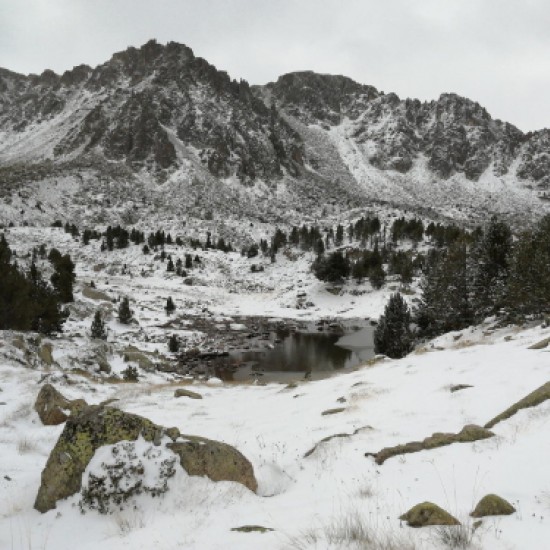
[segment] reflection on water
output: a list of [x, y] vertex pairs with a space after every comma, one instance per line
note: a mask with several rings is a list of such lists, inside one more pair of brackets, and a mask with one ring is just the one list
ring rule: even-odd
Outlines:
[[226, 381], [245, 381], [257, 378], [264, 381], [274, 381], [285, 382], [301, 378], [318, 379], [326, 377], [334, 371], [353, 367], [369, 359], [374, 356], [372, 339], [373, 327], [367, 327], [342, 337], [337, 334], [325, 333], [289, 333], [285, 335], [273, 333], [270, 337], [270, 349], [259, 351], [250, 351], [232, 352], [230, 356], [220, 359], [216, 365], [216, 375]]

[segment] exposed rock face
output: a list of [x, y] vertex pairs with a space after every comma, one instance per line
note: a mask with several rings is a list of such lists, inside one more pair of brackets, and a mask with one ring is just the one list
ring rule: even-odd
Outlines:
[[71, 401], [66, 398], [50, 384], [45, 384], [41, 389], [37, 397], [34, 407], [44, 425], [57, 425], [65, 422], [70, 414], [77, 413], [87, 406], [86, 402], [81, 399]]
[[426, 157], [428, 165], [436, 175], [446, 178], [455, 173], [464, 173], [469, 179], [476, 180], [490, 165], [495, 175], [500, 176], [506, 174], [524, 142], [530, 139], [527, 149], [533, 151], [524, 155], [526, 167], [517, 175], [527, 180], [545, 169], [548, 158], [541, 151], [550, 151], [547, 137], [535, 136], [530, 138], [512, 125], [493, 119], [479, 104], [454, 94], [442, 94], [438, 100], [424, 103], [411, 99], [401, 100], [393, 93], [385, 94], [370, 86], [364, 86], [344, 77], [303, 72], [284, 75], [274, 83], [267, 84], [262, 91], [275, 100], [281, 109], [306, 124], [319, 124], [328, 130], [339, 124], [346, 118], [350, 120], [352, 129], [348, 137], [356, 142], [373, 166], [382, 170], [410, 171], [416, 159]]
[[488, 494], [481, 499], [471, 514], [472, 517], [478, 518], [487, 516], [504, 515], [510, 515], [516, 511], [514, 507], [507, 501], [498, 495], [492, 494]]
[[302, 164], [301, 140], [276, 111], [271, 111], [253, 95], [246, 81], [234, 81], [201, 58], [196, 58], [189, 47], [172, 42], [164, 46], [152, 40], [140, 48], [130, 48], [116, 54], [107, 62], [92, 70], [85, 66], [77, 67], [61, 76], [47, 70], [41, 75], [27, 77], [6, 71], [0, 72], [0, 91], [4, 91], [1, 104], [0, 128], [17, 132], [24, 130], [29, 122], [54, 119], [72, 99], [78, 106], [61, 129], [60, 138], [54, 146], [55, 158], [80, 156], [87, 153], [99, 153], [109, 160], [125, 162], [135, 170], [145, 169], [158, 175], [178, 165], [177, 148], [192, 146], [213, 175], [221, 177], [237, 174], [242, 180], [279, 176], [283, 167], [292, 173], [298, 173]]
[[77, 493], [81, 489], [82, 475], [97, 449], [106, 445], [113, 445], [121, 441], [136, 441], [140, 436], [146, 441], [160, 445], [163, 437], [166, 436], [174, 442], [167, 446], [179, 456], [182, 467], [191, 475], [205, 475], [215, 481], [226, 480], [240, 482], [252, 490], [258, 488], [252, 466], [244, 456], [229, 445], [193, 436], [184, 436], [183, 441], [179, 441], [180, 435], [178, 428], [164, 428], [143, 417], [104, 406], [89, 406], [76, 415], [69, 417], [63, 431], [49, 457], [42, 474], [42, 479], [35, 503], [35, 508], [43, 513], [56, 507], [57, 501]]
[[400, 517], [400, 519], [406, 521], [409, 526], [414, 527], [421, 527], [435, 525], [460, 525], [459, 521], [443, 509], [436, 505], [430, 502], [424, 502], [415, 506]]

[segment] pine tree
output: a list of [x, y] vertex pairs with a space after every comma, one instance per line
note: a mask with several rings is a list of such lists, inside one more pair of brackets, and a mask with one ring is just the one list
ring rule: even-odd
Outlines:
[[125, 324], [129, 324], [132, 318], [132, 312], [130, 308], [129, 301], [129, 297], [124, 297], [121, 301], [119, 305], [118, 311], [118, 315], [120, 323]]
[[411, 315], [407, 304], [399, 293], [391, 294], [391, 296], [385, 308], [384, 313], [380, 318], [374, 334], [375, 353], [384, 354], [391, 358], [400, 358], [405, 356], [412, 350], [413, 344], [413, 337], [410, 329]]
[[167, 314], [169, 315], [175, 311], [175, 305], [173, 301], [172, 297], [168, 297], [166, 302], [165, 309]]
[[74, 270], [75, 266], [71, 259], [70, 255], [66, 254], [62, 256], [56, 249], [52, 249], [49, 256], [55, 270], [51, 278], [52, 285], [59, 295], [60, 299], [63, 303], [66, 303], [74, 301], [73, 292], [73, 286], [75, 278]]
[[508, 282], [507, 306], [512, 316], [536, 315], [550, 312], [550, 215], [547, 215], [539, 222], [534, 230], [521, 235], [518, 241], [515, 245]]
[[167, 271], [170, 272], [174, 272], [175, 269], [174, 264], [172, 260], [171, 256], [168, 257], [167, 267]]
[[341, 251], [337, 250], [326, 257], [322, 255], [317, 257], [312, 265], [312, 269], [316, 277], [320, 280], [333, 283], [339, 282], [348, 277], [350, 272], [350, 263], [348, 259], [344, 257]]
[[497, 313], [504, 305], [506, 301], [507, 281], [509, 275], [512, 246], [512, 234], [508, 225], [493, 217], [479, 240], [473, 248], [470, 260], [470, 269], [472, 273], [472, 306], [478, 320]]
[[423, 292], [421, 301], [415, 312], [415, 318], [420, 330], [420, 334], [425, 337], [432, 337], [447, 332], [464, 328], [470, 325], [474, 319], [470, 301], [469, 278], [466, 248], [464, 244], [456, 243], [446, 251], [439, 252], [433, 251], [429, 254], [421, 287]]
[[172, 334], [169, 339], [168, 344], [168, 348], [170, 352], [175, 353], [179, 351], [179, 341], [178, 337], [174, 334]]
[[91, 327], [91, 337], [95, 339], [101, 339], [106, 340], [107, 336], [105, 325], [103, 320], [101, 314], [100, 310], [96, 310], [93, 321]]

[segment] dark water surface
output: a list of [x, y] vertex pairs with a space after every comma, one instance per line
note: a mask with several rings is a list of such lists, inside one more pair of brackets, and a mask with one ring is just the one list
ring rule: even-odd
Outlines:
[[256, 379], [267, 382], [287, 382], [300, 379], [319, 379], [327, 377], [337, 371], [354, 367], [374, 356], [373, 341], [374, 327], [369, 326], [347, 334], [328, 332], [310, 332], [272, 333], [267, 343], [272, 349], [233, 352], [217, 364], [215, 371], [217, 376], [227, 381], [248, 381]]

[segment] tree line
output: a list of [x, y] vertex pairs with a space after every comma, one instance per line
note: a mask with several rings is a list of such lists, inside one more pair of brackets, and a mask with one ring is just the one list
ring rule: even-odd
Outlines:
[[3, 234], [0, 238], [0, 272], [2, 278], [0, 288], [0, 330], [8, 330], [34, 331], [46, 334], [62, 331], [62, 326], [68, 315], [62, 305], [73, 301], [74, 265], [69, 255], [61, 255], [56, 249], [52, 249], [49, 256], [54, 272], [50, 279], [50, 284], [45, 281], [35, 262], [36, 253], [34, 254], [28, 271], [22, 270], [14, 259], [15, 255], [9, 246]]

